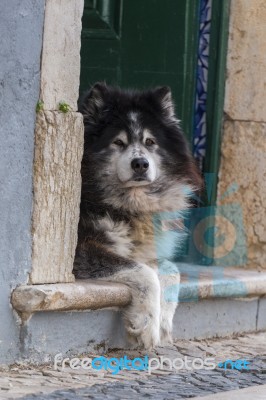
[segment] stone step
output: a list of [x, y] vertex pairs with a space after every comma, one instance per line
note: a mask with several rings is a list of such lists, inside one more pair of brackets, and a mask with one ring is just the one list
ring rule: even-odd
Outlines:
[[[23, 285], [18, 287], [13, 291], [11, 301], [13, 306], [19, 313], [30, 314], [41, 311], [70, 311], [91, 310], [100, 309], [108, 307], [122, 307], [130, 303], [131, 297], [130, 292], [127, 286], [122, 284], [91, 280], [77, 280], [76, 282], [63, 284]], [[210, 267], [184, 264], [180, 264], [179, 268], [181, 275], [181, 280], [179, 296], [180, 303], [190, 303], [205, 299], [230, 298], [260, 297], [266, 295], [266, 272], [234, 268]], [[178, 288], [174, 287], [169, 291], [173, 294]]]
[[[121, 309], [130, 302], [130, 292], [127, 286], [118, 284], [88, 280], [65, 284], [27, 285], [19, 286], [13, 291], [11, 300], [14, 308], [19, 312], [22, 322], [20, 329], [21, 347], [26, 355], [31, 354], [30, 362], [42, 362], [58, 353], [67, 354], [76, 354], [92, 352], [99, 354], [107, 349], [119, 348], [128, 349], [128, 344], [125, 337], [124, 325], [122, 320]], [[219, 337], [262, 330], [266, 330], [266, 295], [266, 272], [251, 271], [243, 269], [195, 266], [180, 264], [181, 279], [179, 305], [175, 314], [173, 324], [173, 339], [197, 339]]]

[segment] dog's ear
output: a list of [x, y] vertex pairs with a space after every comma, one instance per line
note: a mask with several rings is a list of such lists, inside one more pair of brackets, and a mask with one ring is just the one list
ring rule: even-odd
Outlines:
[[159, 87], [154, 90], [154, 94], [159, 102], [161, 106], [162, 110], [164, 114], [169, 120], [174, 120], [176, 123], [177, 119], [175, 115], [175, 108], [172, 97], [171, 89], [167, 86], [161, 86], [163, 87]]
[[108, 93], [108, 89], [107, 85], [103, 82], [96, 82], [90, 90], [82, 101], [81, 105], [78, 110], [83, 114], [85, 123], [97, 123], [99, 120], [103, 110]]

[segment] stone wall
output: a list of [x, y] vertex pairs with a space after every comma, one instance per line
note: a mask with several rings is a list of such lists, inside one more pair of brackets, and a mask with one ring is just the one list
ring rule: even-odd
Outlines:
[[[222, 154], [219, 176], [218, 197], [218, 204], [240, 203], [243, 211], [243, 216], [247, 242], [247, 267], [256, 268], [266, 268], [266, 206], [265, 202], [266, 192], [266, 103], [265, 99], [266, 91], [266, 4], [264, 0], [231, 0], [229, 43], [227, 64], [226, 92], [224, 109], [225, 119], [221, 150]], [[219, 200], [232, 183], [237, 185], [239, 189], [219, 202]]]

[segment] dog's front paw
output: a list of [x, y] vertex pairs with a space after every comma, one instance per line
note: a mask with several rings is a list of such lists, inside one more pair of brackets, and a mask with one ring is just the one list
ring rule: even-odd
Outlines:
[[125, 327], [127, 332], [127, 336], [130, 343], [134, 345], [139, 347], [143, 347], [148, 350], [149, 350], [159, 345], [160, 339], [160, 331], [159, 314], [158, 312], [154, 315], [146, 315], [142, 313], [133, 316], [125, 323]]
[[130, 287], [132, 298], [131, 302], [123, 311], [123, 316], [125, 324], [125, 327], [130, 339], [136, 338], [137, 342], [146, 349], [150, 349], [158, 345], [160, 340], [160, 297], [161, 295], [160, 284], [157, 273], [148, 266], [144, 264], [137, 264], [136, 267], [129, 270], [123, 270], [116, 274], [115, 278], [117, 282], [125, 283]]
[[149, 323], [141, 334], [140, 337], [142, 344], [143, 342], [143, 347], [148, 350], [150, 350], [154, 348], [160, 344], [160, 329], [159, 320], [151, 319]]

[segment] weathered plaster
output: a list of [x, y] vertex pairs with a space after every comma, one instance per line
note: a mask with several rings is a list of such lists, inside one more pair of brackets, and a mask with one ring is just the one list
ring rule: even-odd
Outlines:
[[30, 0], [24, 1], [14, 0], [1, 3], [0, 21], [0, 34], [1, 38], [0, 55], [0, 136], [0, 183], [1, 187], [0, 230], [0, 363], [13, 362], [19, 353], [19, 326], [11, 307], [10, 302], [11, 289], [17, 285], [26, 282], [31, 266], [31, 223], [32, 201], [32, 172], [34, 145], [35, 108], [39, 96], [40, 80], [40, 59], [42, 44], [42, 37], [44, 14], [44, 0]]
[[[54, 355], [61, 353], [68, 357], [72, 354], [92, 353], [100, 356], [108, 348], [122, 348], [126, 350], [128, 346], [126, 342], [124, 328], [120, 312], [110, 309], [80, 312], [42, 312], [34, 314], [28, 325], [24, 327], [25, 331], [22, 343], [22, 351], [26, 360], [34, 362], [48, 362], [52, 365]], [[222, 337], [238, 333], [256, 331], [256, 319], [258, 307], [258, 299], [252, 298], [250, 299], [225, 299], [203, 300], [199, 302], [188, 302], [180, 303], [174, 318], [174, 337], [181, 339], [195, 339], [218, 336]], [[260, 329], [266, 329], [266, 323], [265, 318], [260, 321]]]
[[[189, 302], [180, 304], [174, 317], [173, 324], [173, 335], [175, 338], [186, 339], [196, 339], [228, 336], [233, 334], [237, 334], [245, 332], [254, 332], [256, 329], [256, 317], [258, 306], [258, 299], [254, 298], [248, 299], [223, 299], [205, 300], [193, 303]], [[261, 325], [265, 330], [265, 321]]]

